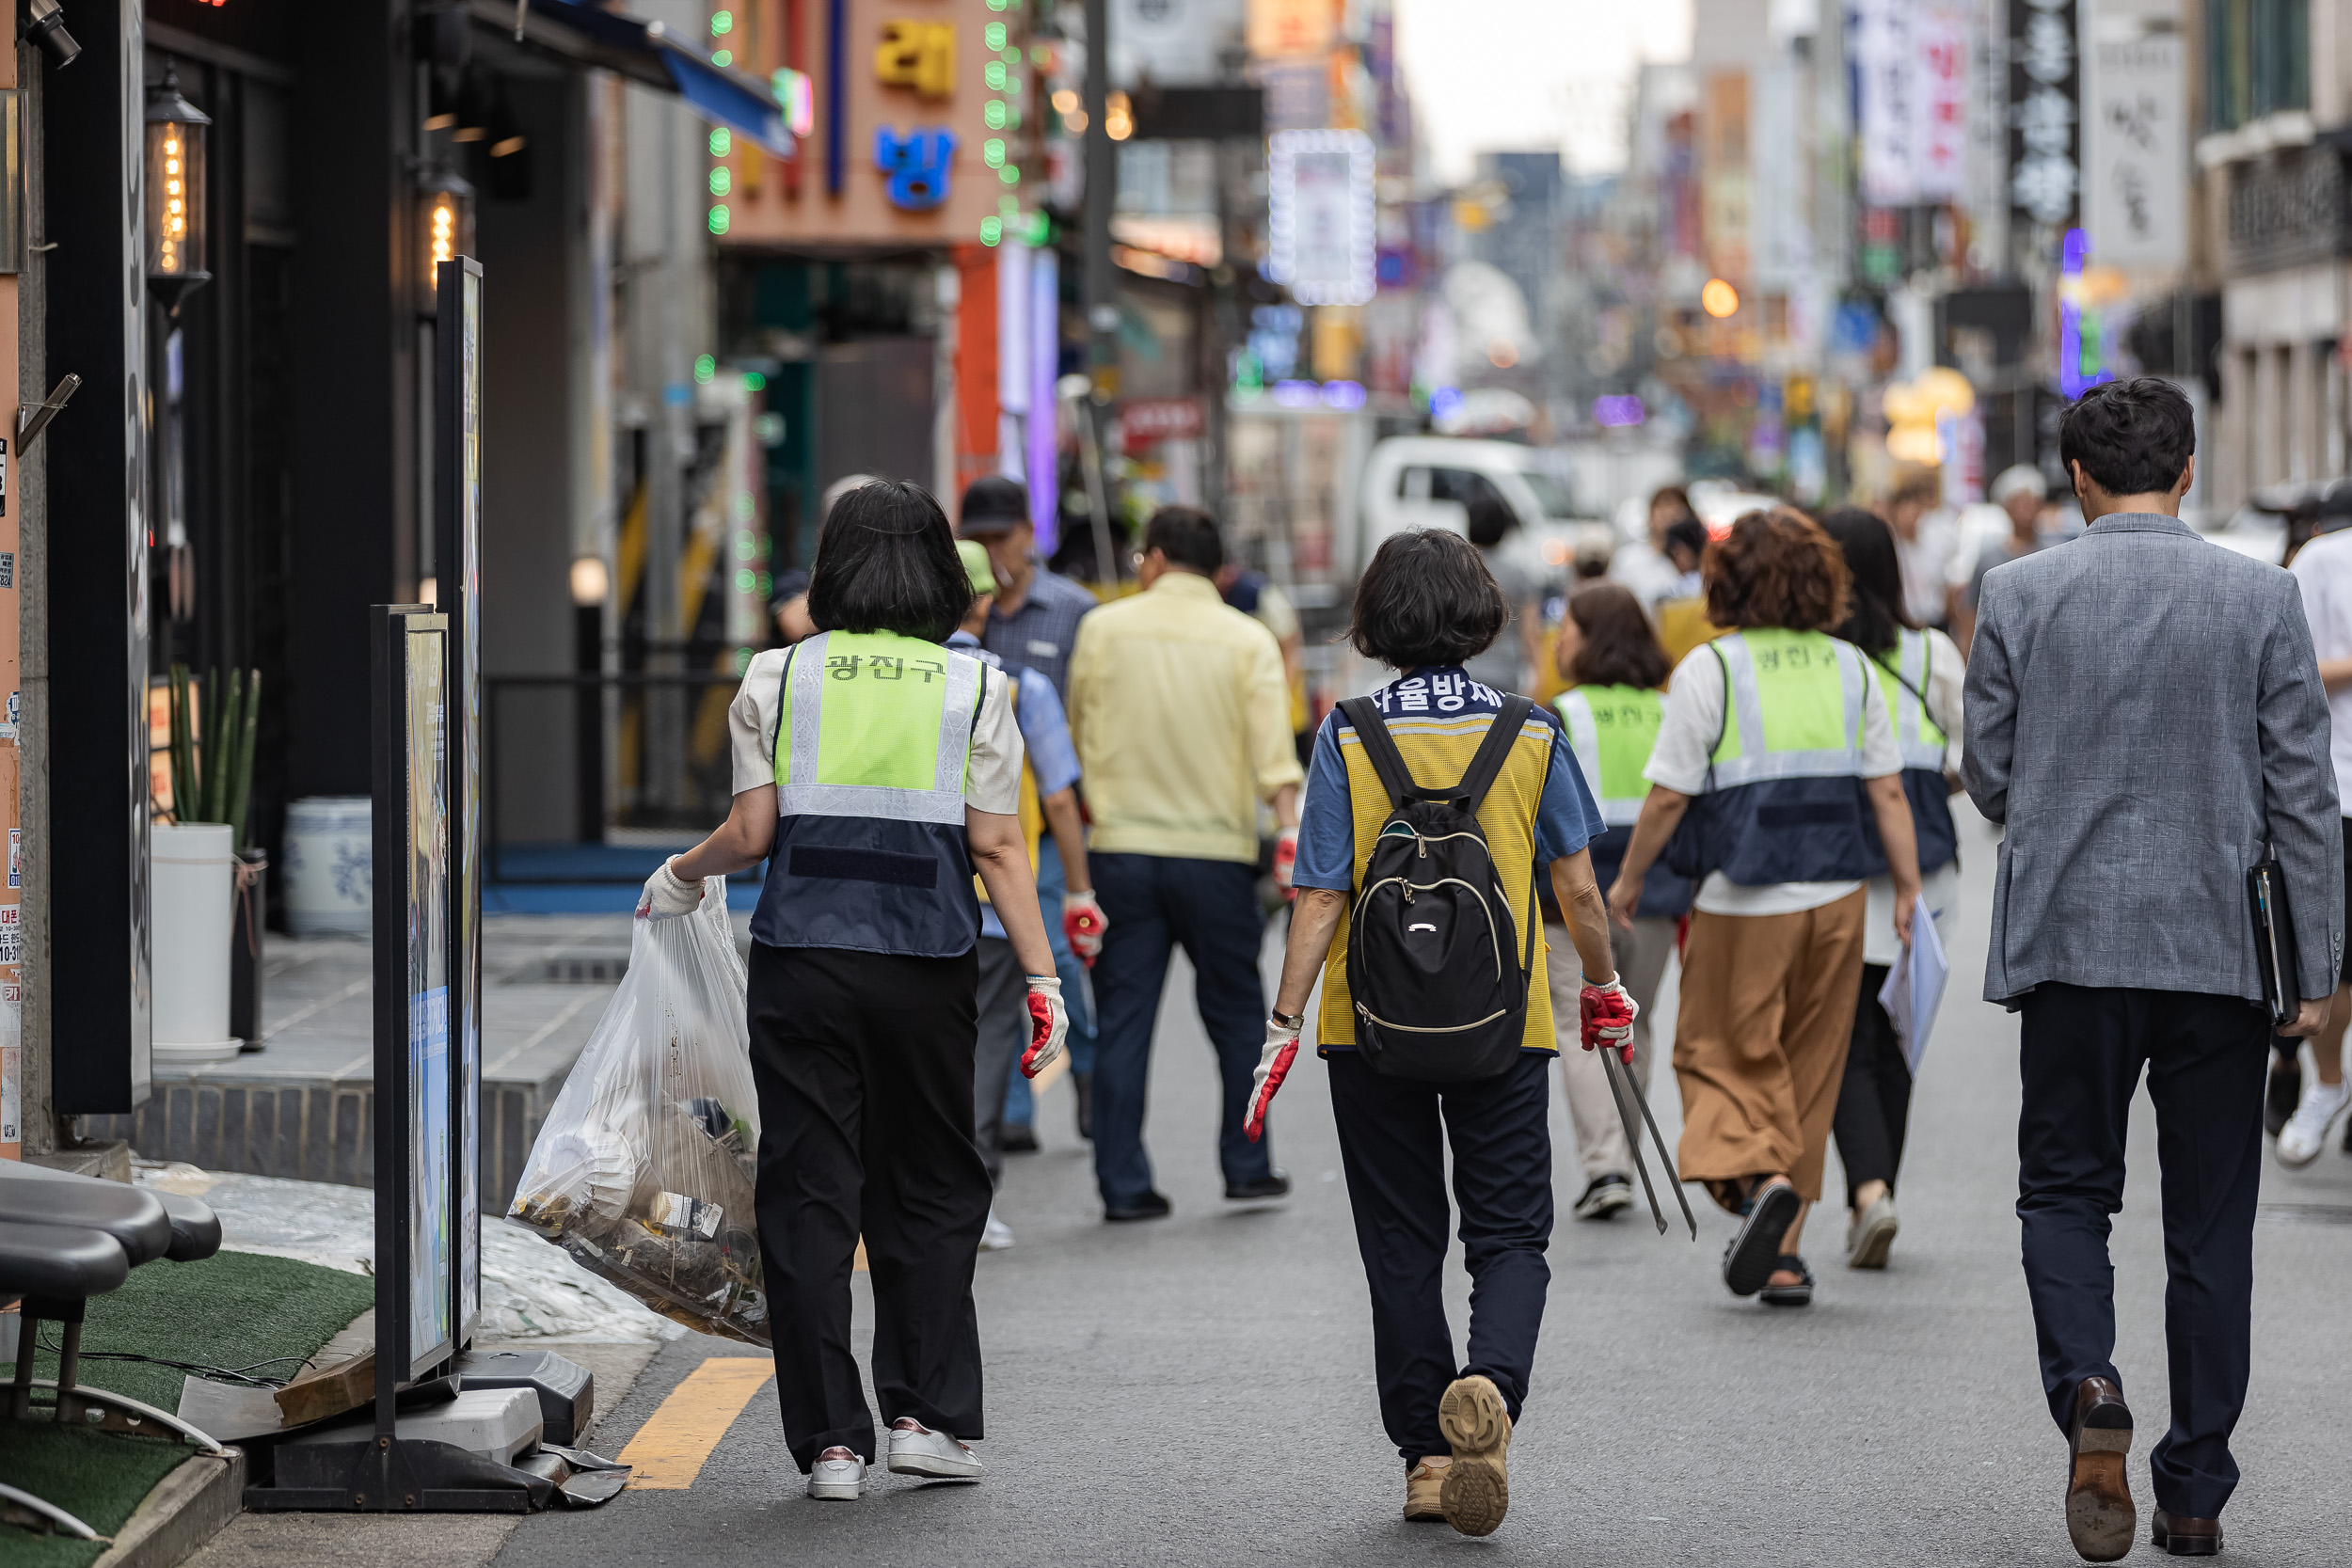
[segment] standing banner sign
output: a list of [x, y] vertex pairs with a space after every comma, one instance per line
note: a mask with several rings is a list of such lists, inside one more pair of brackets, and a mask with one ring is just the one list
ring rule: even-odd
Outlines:
[[457, 1349], [470, 1344], [481, 1304], [482, 867], [482, 714], [480, 673], [483, 269], [472, 258], [459, 257], [438, 265], [436, 387], [436, 569], [450, 630], [448, 767], [453, 793], [445, 928], [449, 941], [450, 1125], [454, 1140], [454, 1264], [451, 1312]]

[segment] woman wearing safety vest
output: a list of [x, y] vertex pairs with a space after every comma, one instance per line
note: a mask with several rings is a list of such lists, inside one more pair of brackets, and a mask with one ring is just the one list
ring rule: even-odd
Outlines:
[[[1466, 1535], [1490, 1534], [1508, 1508], [1504, 1453], [1527, 1392], [1550, 1273], [1545, 1256], [1553, 1220], [1548, 1065], [1557, 1053], [1546, 977], [1554, 967], [1580, 970], [1583, 1047], [1624, 1050], [1635, 1013], [1613, 972], [1606, 913], [1585, 848], [1602, 824], [1553, 717], [1528, 702], [1470, 679], [1462, 666], [1505, 631], [1511, 609], [1475, 547], [1459, 534], [1428, 528], [1388, 538], [1358, 582], [1349, 639], [1358, 651], [1400, 672], [1390, 685], [1330, 714], [1315, 735], [1294, 878], [1296, 893], [1279, 985], [1244, 1129], [1253, 1140], [1295, 1056], [1311, 991], [1321, 974], [1320, 1053], [1326, 1058], [1341, 1154], [1372, 1302], [1375, 1377], [1384, 1425], [1406, 1466], [1406, 1520], [1445, 1520]], [[1448, 1149], [1471, 1291], [1466, 1363], [1457, 1359], [1441, 1288], [1449, 1241]], [[1536, 880], [1549, 879], [1564, 911], [1573, 955], [1546, 954], [1535, 941]], [[1389, 1020], [1375, 983], [1391, 976], [1450, 1016]], [[1356, 940], [1386, 939], [1378, 975], [1363, 972]], [[1368, 878], [1376, 844], [1407, 868], [1404, 876]], [[1466, 1019], [1450, 1009], [1479, 981], [1504, 993], [1500, 1004], [1482, 991]]]
[[[1840, 546], [1852, 578], [1851, 610], [1836, 634], [1869, 656], [1892, 716], [1915, 835], [1924, 905], [1942, 935], [1957, 904], [1957, 832], [1948, 802], [1958, 768], [1953, 740], [1962, 734], [1962, 694], [1965, 666], [1957, 645], [1940, 630], [1915, 628], [1904, 615], [1897, 552], [1890, 526], [1866, 509], [1848, 508], [1830, 514], [1821, 526]], [[1903, 1148], [1912, 1080], [1903, 1047], [1878, 995], [1902, 949], [1895, 932], [1893, 877], [1883, 867], [1868, 881], [1862, 980], [1833, 1129], [1849, 1186], [1848, 1265], [1859, 1269], [1883, 1269], [1899, 1227], [1892, 1192]]]
[[[1597, 800], [1608, 830], [1587, 846], [1599, 887], [1613, 883], [1648, 788], [1643, 774], [1659, 730], [1670, 662], [1635, 594], [1618, 583], [1603, 582], [1581, 588], [1568, 600], [1553, 654], [1558, 673], [1571, 685], [1554, 703], [1588, 789]], [[1601, 1060], [1590, 1052], [1563, 1053], [1562, 1077], [1585, 1185], [1572, 1211], [1578, 1219], [1606, 1220], [1633, 1201], [1624, 1120]], [[1653, 864], [1645, 878], [1639, 918], [1614, 940], [1618, 974], [1638, 1009], [1629, 1065], [1634, 1082], [1646, 1092], [1651, 1063], [1649, 1012], [1683, 913], [1690, 908], [1691, 884], [1661, 863]], [[1578, 985], [1564, 964], [1549, 968], [1555, 1025], [1565, 1042], [1573, 1024]], [[1555, 904], [1546, 897], [1547, 942], [1559, 951], [1570, 941]]]
[[[1722, 1275], [1732, 1292], [1788, 1307], [1810, 1304], [1815, 1282], [1799, 1251], [1805, 1206], [1818, 1199], [1863, 965], [1867, 879], [1883, 863], [1892, 868], [1895, 930], [1907, 944], [1919, 880], [1899, 752], [1884, 694], [1859, 650], [1827, 634], [1846, 619], [1850, 587], [1842, 555], [1820, 526], [1789, 508], [1748, 513], [1706, 551], [1702, 567], [1709, 620], [1736, 629], [1691, 652], [1677, 669], [1645, 776], [1653, 784], [1609, 897], [1613, 917], [1629, 926], [1641, 911], [1645, 874], [1672, 839], [1674, 869], [1700, 879], [1684, 950], [1674, 1061], [1685, 1107], [1678, 1166], [1742, 1222], [1723, 1254]], [[1869, 842], [1867, 824], [1874, 820], [1885, 853]]]
[[1067, 1024], [1017, 813], [1024, 752], [1003, 673], [941, 644], [966, 614], [972, 586], [938, 502], [915, 485], [877, 480], [843, 496], [823, 522], [807, 605], [818, 635], [755, 657], [730, 711], [736, 794], [728, 820], [701, 844], [656, 870], [639, 904], [640, 917], [673, 918], [696, 907], [704, 878], [769, 863], [752, 927], [747, 1021], [762, 1124], [756, 1198], [784, 1431], [814, 1498], [856, 1499], [876, 1452], [875, 1431], [851, 1348], [851, 1265], [862, 1235], [874, 1288], [872, 1370], [895, 1473], [976, 1479], [982, 1466], [966, 1443], [983, 1436], [981, 1356], [971, 1284], [992, 1190], [974, 1135], [977, 905], [970, 878], [977, 869], [1025, 974], [1033, 1029], [1022, 1069], [1032, 1075], [1059, 1053]]

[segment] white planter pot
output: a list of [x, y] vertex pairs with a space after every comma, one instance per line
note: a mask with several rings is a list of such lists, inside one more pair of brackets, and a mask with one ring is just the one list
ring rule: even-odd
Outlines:
[[151, 895], [153, 965], [152, 1060], [156, 1067], [199, 1065], [235, 1059], [242, 1043], [229, 1034], [230, 939], [233, 931], [233, 846], [230, 828], [224, 824], [158, 825], [152, 829]]
[[296, 936], [335, 934], [373, 936], [372, 805], [368, 797], [314, 797], [294, 800], [288, 809], [283, 879], [288, 931]]

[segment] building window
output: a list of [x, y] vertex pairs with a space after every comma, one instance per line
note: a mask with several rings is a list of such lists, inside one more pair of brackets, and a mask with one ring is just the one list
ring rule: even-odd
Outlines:
[[2207, 112], [2210, 130], [2228, 131], [2273, 112], [2308, 109], [2310, 103], [2308, 0], [2209, 0], [2206, 8], [2207, 42]]

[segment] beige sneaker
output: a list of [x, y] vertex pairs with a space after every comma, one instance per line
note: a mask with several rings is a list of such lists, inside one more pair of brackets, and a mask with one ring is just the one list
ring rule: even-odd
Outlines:
[[1441, 1481], [1440, 1497], [1444, 1517], [1458, 1532], [1471, 1536], [1488, 1535], [1502, 1523], [1508, 1504], [1505, 1455], [1513, 1428], [1503, 1399], [1490, 1380], [1481, 1374], [1457, 1379], [1449, 1386], [1439, 1404], [1439, 1426], [1454, 1452]]
[[1414, 1465], [1408, 1473], [1403, 1517], [1409, 1522], [1443, 1521], [1446, 1517], [1441, 1497], [1442, 1482], [1452, 1461], [1445, 1457], [1424, 1458]]

